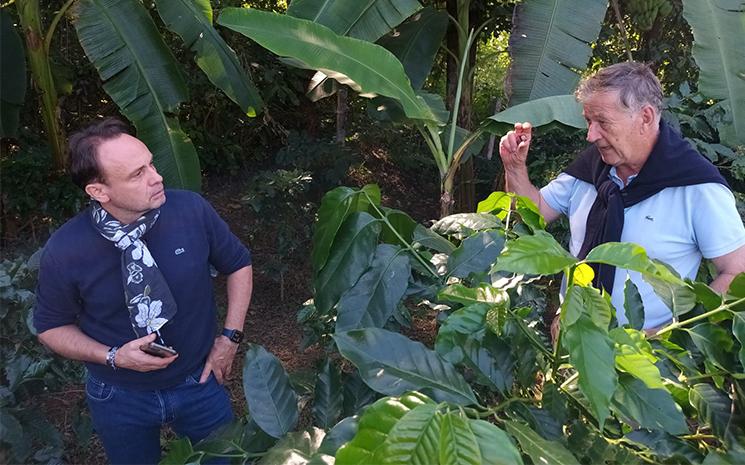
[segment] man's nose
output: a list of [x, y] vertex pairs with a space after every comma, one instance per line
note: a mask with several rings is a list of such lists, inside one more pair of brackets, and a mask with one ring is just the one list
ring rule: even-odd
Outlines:
[[162, 183], [163, 179], [161, 175], [160, 175], [155, 167], [156, 166], [151, 166], [151, 173], [152, 183], [155, 184]]
[[597, 123], [591, 122], [589, 122], [588, 125], [586, 140], [591, 143], [594, 143], [601, 138], [599, 134], [599, 132], [597, 128]]

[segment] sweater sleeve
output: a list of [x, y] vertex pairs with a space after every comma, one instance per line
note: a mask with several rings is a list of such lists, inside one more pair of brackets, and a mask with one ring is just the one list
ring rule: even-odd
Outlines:
[[209, 255], [210, 264], [221, 274], [230, 274], [252, 263], [250, 251], [230, 230], [226, 222], [221, 218], [208, 201], [201, 197], [203, 216], [208, 237], [210, 250]]
[[36, 291], [36, 300], [33, 312], [33, 324], [37, 332], [41, 333], [50, 329], [71, 324], [76, 324], [81, 311], [81, 307], [77, 289], [70, 277], [70, 273], [63, 273], [49, 246], [42, 254]]

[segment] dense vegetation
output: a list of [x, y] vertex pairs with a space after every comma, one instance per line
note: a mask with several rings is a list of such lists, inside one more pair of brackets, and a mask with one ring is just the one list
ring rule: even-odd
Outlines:
[[[276, 358], [259, 345], [248, 346], [242, 367], [248, 415], [203, 443], [169, 442], [167, 463], [193, 463], [218, 455], [262, 463], [739, 463], [744, 461], [745, 276], [738, 277], [723, 297], [707, 288], [708, 269], [704, 266], [697, 282], [684, 282], [632, 244], [599, 246], [585, 261], [617, 264], [641, 272], [673, 309], [676, 321], [651, 339], [638, 329], [643, 311], [632, 284], [626, 288], [628, 325], [618, 328], [606, 297], [584, 280], [586, 266], [563, 250], [564, 227], [552, 225], [553, 238], [530, 202], [498, 192], [499, 165], [491, 142], [514, 121], [529, 120], [540, 128], [531, 156], [531, 177], [539, 185], [555, 176], [583, 143], [583, 121], [571, 93], [582, 73], [629, 58], [651, 62], [668, 94], [666, 117], [722, 170], [741, 200], [745, 186], [745, 82], [741, 78], [745, 10], [737, 0], [657, 0], [628, 2], [537, 0], [372, 1], [370, 10], [355, 2], [314, 0], [274, 1], [190, 0], [168, 1], [14, 0], [0, 9], [2, 63], [0, 110], [1, 229], [0, 302], [3, 372], [0, 394], [0, 459], [10, 463], [57, 463], [70, 460], [69, 449], [90, 441], [90, 423], [77, 407], [71, 431], [57, 432], [34, 397], [81, 381], [81, 366], [55, 358], [36, 343], [31, 318], [37, 249], [52, 230], [81, 208], [85, 200], [64, 176], [66, 134], [102, 115], [122, 115], [150, 147], [169, 186], [195, 189], [228, 181], [243, 183], [243, 199], [262, 220], [256, 231], [270, 231], [276, 246], [264, 269], [276, 279], [283, 300], [288, 276], [299, 279], [291, 257], [312, 264], [307, 280], [314, 293], [297, 314], [306, 335], [300, 347], [321, 347], [327, 355], [313, 382], [293, 383]], [[431, 219], [403, 212], [410, 203], [365, 182], [385, 184], [387, 172], [365, 172], [367, 159], [385, 154], [412, 184], [431, 194], [441, 218], [430, 227], [419, 224]], [[557, 273], [569, 281], [558, 345], [551, 345], [542, 318], [557, 305]], [[439, 320], [433, 347], [409, 338], [415, 317]]]

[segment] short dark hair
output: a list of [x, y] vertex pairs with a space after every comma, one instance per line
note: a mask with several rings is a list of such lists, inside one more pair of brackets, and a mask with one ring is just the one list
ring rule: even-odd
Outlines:
[[132, 135], [132, 131], [129, 125], [116, 118], [110, 117], [97, 122], [73, 134], [69, 139], [69, 172], [73, 182], [82, 189], [92, 182], [104, 182], [98, 159], [97, 154], [98, 147], [104, 142], [117, 137], [122, 134]]
[[594, 74], [582, 80], [575, 94], [577, 98], [581, 103], [594, 94], [609, 91], [618, 91], [621, 104], [627, 109], [636, 111], [646, 104], [650, 105], [660, 113], [663, 105], [663, 96], [660, 83], [648, 64], [637, 62], [622, 62], [601, 69]]

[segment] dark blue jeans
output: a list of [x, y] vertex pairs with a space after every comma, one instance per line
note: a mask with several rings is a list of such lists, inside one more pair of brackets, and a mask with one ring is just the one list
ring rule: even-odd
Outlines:
[[89, 375], [86, 385], [86, 396], [94, 427], [104, 446], [110, 464], [157, 464], [161, 459], [160, 432], [162, 425], [169, 424], [179, 436], [186, 436], [194, 443], [204, 438], [217, 428], [233, 419], [230, 400], [224, 387], [218, 384], [213, 374], [203, 385], [198, 383], [202, 368], [187, 376], [183, 383], [171, 388], [152, 391], [138, 391], [125, 389], [107, 384]]

